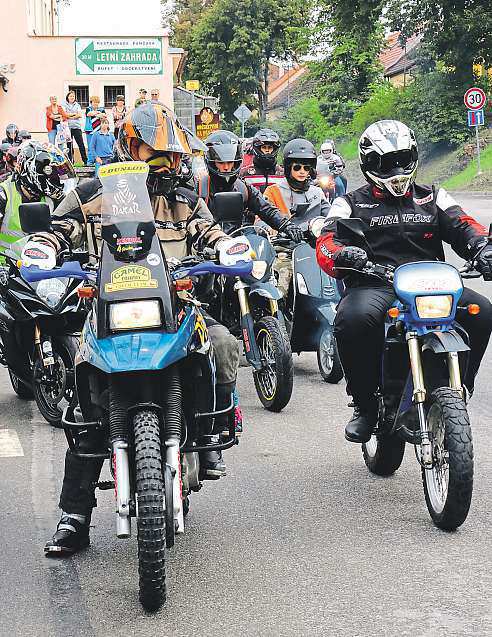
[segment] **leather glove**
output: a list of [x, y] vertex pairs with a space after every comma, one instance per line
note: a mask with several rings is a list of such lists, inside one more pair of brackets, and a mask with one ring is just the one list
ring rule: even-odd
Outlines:
[[484, 280], [488, 281], [492, 280], [492, 244], [486, 244], [480, 252], [477, 258], [476, 268], [483, 276]]
[[297, 226], [291, 223], [289, 223], [283, 227], [281, 231], [291, 240], [296, 243], [301, 243], [304, 239], [304, 234], [302, 230]]
[[335, 258], [334, 262], [335, 268], [352, 268], [361, 271], [368, 261], [368, 256], [365, 250], [354, 246], [347, 246], [342, 249]]

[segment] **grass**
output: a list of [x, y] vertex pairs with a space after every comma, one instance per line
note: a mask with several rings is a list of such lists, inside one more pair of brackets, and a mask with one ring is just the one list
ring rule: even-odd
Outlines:
[[358, 138], [357, 138], [337, 145], [337, 151], [343, 158], [347, 160], [356, 159], [358, 156]]
[[478, 190], [483, 190], [492, 189], [492, 145], [489, 145], [486, 149], [481, 152], [481, 165], [482, 175], [477, 176], [477, 161], [473, 160], [465, 169], [449, 178], [442, 184], [445, 189], [452, 190], [459, 190], [463, 189]]

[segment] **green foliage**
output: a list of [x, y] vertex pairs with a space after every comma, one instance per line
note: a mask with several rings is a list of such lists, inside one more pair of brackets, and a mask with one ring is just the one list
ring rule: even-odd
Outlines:
[[352, 120], [350, 128], [353, 133], [357, 135], [361, 134], [368, 126], [376, 121], [384, 119], [391, 119], [395, 117], [399, 100], [401, 96], [401, 91], [388, 82], [381, 85], [374, 87], [371, 97], [357, 109]]
[[302, 137], [307, 139], [316, 144], [320, 143], [329, 136], [330, 128], [320, 110], [320, 105], [317, 97], [311, 97], [299, 102], [289, 109], [285, 117], [275, 122], [271, 123], [276, 127], [284, 142], [294, 138]]
[[472, 186], [476, 181], [492, 183], [492, 146], [488, 146], [481, 154], [481, 168], [484, 174], [479, 178], [477, 178], [477, 160], [473, 160], [463, 171], [450, 178], [443, 183], [443, 187], [450, 190], [465, 189], [470, 186]]
[[341, 144], [337, 144], [337, 149], [343, 158], [349, 160], [358, 158], [358, 139], [354, 138], [346, 142], [342, 142]]

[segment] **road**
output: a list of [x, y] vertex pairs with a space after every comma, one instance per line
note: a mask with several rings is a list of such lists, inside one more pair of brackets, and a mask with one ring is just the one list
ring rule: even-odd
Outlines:
[[[66, 561], [47, 560], [41, 551], [58, 518], [57, 501], [63, 469], [64, 432], [51, 429], [41, 418], [33, 403], [18, 400], [11, 391], [6, 373], [0, 372], [0, 532], [2, 555], [0, 565], [0, 637], [157, 636], [161, 637], [242, 636], [437, 637], [492, 636], [492, 460], [490, 455], [492, 351], [489, 347], [470, 408], [474, 431], [476, 467], [473, 505], [465, 525], [456, 533], [444, 533], [434, 528], [426, 511], [419, 471], [412, 450], [408, 448], [402, 467], [394, 477], [381, 479], [367, 473], [359, 446], [345, 442], [342, 429], [350, 415], [344, 384], [332, 387], [321, 382], [312, 354], [297, 358], [293, 400], [281, 415], [271, 414], [261, 408], [252, 388], [250, 369], [241, 367], [239, 385], [246, 420], [245, 433], [239, 447], [227, 454], [228, 476], [193, 495], [186, 535], [179, 538], [168, 559], [168, 603], [157, 615], [145, 614], [137, 600], [136, 541], [115, 539], [111, 492], [100, 493], [93, 520], [92, 545], [88, 550]], [[461, 202], [486, 225], [492, 220], [492, 202], [471, 197]], [[480, 280], [472, 284], [485, 293], [491, 289]]]

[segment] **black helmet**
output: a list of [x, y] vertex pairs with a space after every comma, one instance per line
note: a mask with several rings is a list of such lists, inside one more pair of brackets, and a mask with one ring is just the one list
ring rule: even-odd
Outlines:
[[47, 196], [58, 202], [63, 196], [65, 183], [70, 179], [75, 179], [76, 175], [71, 162], [59, 148], [51, 144], [34, 141], [26, 141], [19, 148], [16, 165], [15, 179], [25, 190], [35, 197]]
[[395, 120], [381, 120], [371, 125], [363, 132], [359, 141], [359, 158], [361, 170], [368, 182], [396, 197], [404, 196], [414, 181], [418, 164], [418, 151], [416, 139], [413, 131], [404, 124]]
[[[280, 147], [280, 140], [278, 135], [275, 131], [265, 128], [257, 131], [253, 138], [252, 145], [253, 154], [257, 164], [261, 167], [266, 169], [270, 169], [276, 166], [277, 155]], [[273, 146], [273, 152], [269, 154], [266, 154], [261, 151], [261, 147], [266, 144], [269, 144]]]
[[[242, 146], [239, 138], [233, 133], [229, 131], [220, 130], [211, 134], [205, 141], [207, 148], [205, 159], [209, 173], [212, 177], [224, 179], [227, 184], [232, 185], [238, 177], [242, 162]], [[234, 162], [234, 166], [231, 171], [227, 172], [220, 171], [214, 162]]]
[[181, 161], [184, 154], [191, 154], [191, 150], [186, 132], [180, 124], [171, 110], [160, 104], [143, 104], [128, 113], [119, 129], [118, 139], [115, 148], [117, 157], [121, 161], [139, 161], [139, 147], [143, 142], [152, 148], [154, 152], [146, 161], [149, 165], [149, 175], [147, 181], [149, 193], [155, 195], [163, 195], [171, 193], [179, 184], [181, 176]]
[[30, 132], [24, 129], [23, 129], [19, 131], [19, 138], [23, 141], [31, 139], [32, 136], [31, 136]]
[[14, 142], [17, 140], [17, 135], [18, 137], [19, 130], [18, 126], [14, 123], [11, 123], [7, 125], [6, 130], [6, 137]]
[[291, 177], [291, 168], [292, 164], [299, 162], [310, 166], [310, 176], [313, 180], [316, 176], [316, 168], [317, 158], [316, 151], [312, 143], [305, 139], [298, 138], [290, 141], [285, 145], [283, 152], [283, 156], [284, 174], [290, 186], [295, 190], [299, 190], [303, 191], [308, 189], [310, 180], [308, 179], [304, 182], [300, 182]]

